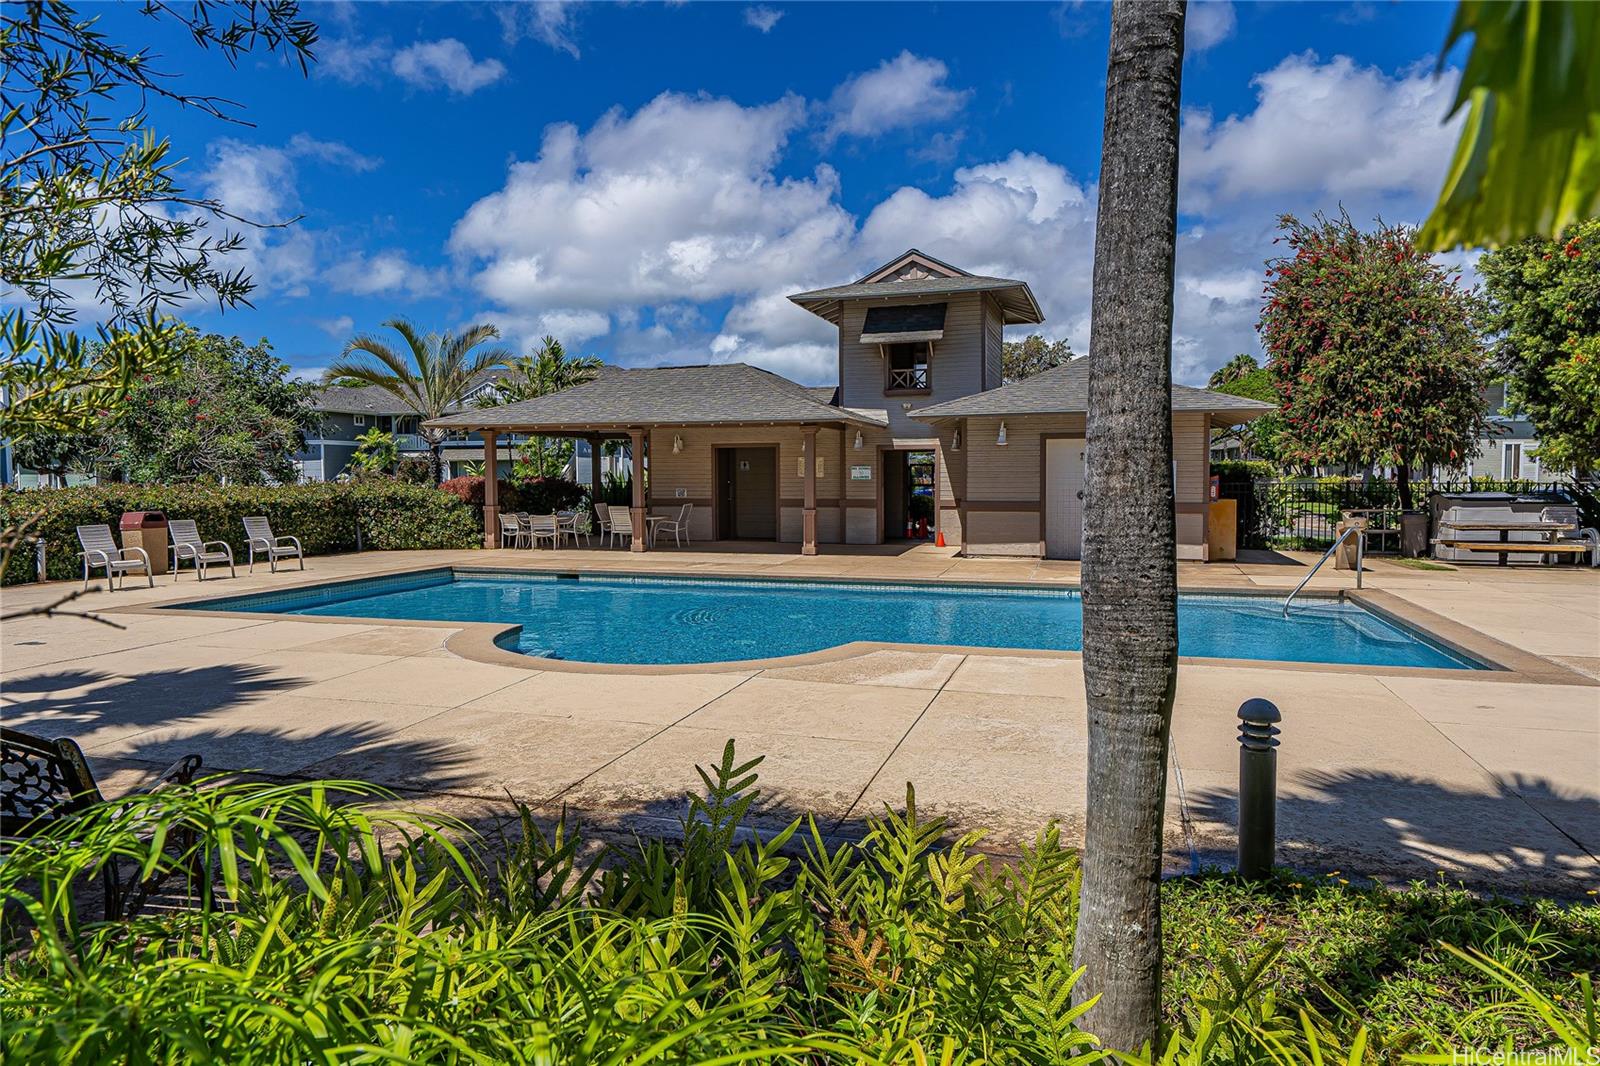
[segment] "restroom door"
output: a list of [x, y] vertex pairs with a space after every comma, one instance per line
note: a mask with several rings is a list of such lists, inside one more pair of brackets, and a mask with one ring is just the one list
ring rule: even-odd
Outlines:
[[1047, 558], [1076, 560], [1081, 558], [1085, 472], [1085, 442], [1083, 438], [1047, 438], [1044, 443], [1046, 451], [1044, 496], [1045, 552]]
[[769, 447], [741, 448], [717, 449], [718, 477], [717, 523], [719, 539], [777, 540], [777, 449]]

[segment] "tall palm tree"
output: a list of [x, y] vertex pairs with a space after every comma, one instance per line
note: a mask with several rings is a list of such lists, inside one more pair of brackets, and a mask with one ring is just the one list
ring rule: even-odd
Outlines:
[[1247, 353], [1239, 353], [1218, 369], [1212, 373], [1208, 381], [1208, 388], [1214, 389], [1240, 379], [1250, 372], [1259, 369], [1259, 364], [1255, 357]]
[[419, 433], [428, 444], [430, 471], [436, 483], [442, 478], [442, 445], [447, 433], [424, 425], [461, 407], [476, 378], [488, 369], [505, 365], [510, 353], [500, 346], [480, 350], [479, 346], [500, 336], [498, 328], [489, 324], [475, 325], [460, 333], [420, 333], [407, 319], [395, 318], [383, 324], [398, 333], [405, 342], [405, 350], [396, 350], [383, 340], [370, 334], [360, 334], [347, 343], [342, 356], [326, 369], [324, 380], [380, 387], [394, 396], [419, 418]]
[[1086, 441], [1088, 459], [1082, 565], [1082, 655], [1088, 718], [1088, 809], [1074, 963], [1085, 971], [1074, 991], [1082, 1000], [1099, 996], [1085, 1023], [1111, 1049], [1136, 1052], [1159, 1032], [1161, 944], [1160, 900], [1167, 754], [1177, 667], [1177, 603], [1170, 394], [1180, 86], [1185, 16], [1184, 0], [1115, 0], [1112, 15], [1093, 282], [1090, 373]]
[[[561, 341], [547, 334], [532, 353], [509, 362], [510, 373], [497, 382], [479, 402], [483, 406], [494, 406], [542, 397], [592, 380], [599, 372], [603, 364], [599, 358], [586, 356], [568, 356]], [[552, 474], [547, 461], [547, 439], [542, 437], [533, 437], [535, 464], [541, 477]], [[564, 462], [565, 457], [558, 452], [554, 458]]]

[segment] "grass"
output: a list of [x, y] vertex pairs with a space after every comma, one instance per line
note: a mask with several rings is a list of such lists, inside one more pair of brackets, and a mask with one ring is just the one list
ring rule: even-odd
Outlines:
[[[390, 796], [358, 783], [215, 785], [104, 805], [14, 851], [0, 867], [0, 898], [6, 910], [0, 989], [0, 1046], [6, 1061], [151, 1062], [903, 1063], [907, 1064], [1107, 1063], [1073, 1005], [1072, 933], [1078, 909], [1078, 861], [1048, 826], [1015, 863], [993, 864], [981, 854], [981, 833], [953, 836], [908, 801], [872, 820], [866, 840], [833, 846], [808, 819], [759, 836], [745, 830], [761, 760], [740, 761], [731, 742], [688, 797], [679, 836], [596, 850], [564, 822], [542, 827], [525, 809], [511, 833], [488, 835], [387, 807]], [[1164, 883], [1166, 1040], [1122, 1066], [1320, 1066], [1332, 1056], [1351, 1066], [1476, 1047], [1577, 1048], [1600, 1040], [1590, 974], [1600, 968], [1600, 906], [1481, 899], [1441, 883], [1394, 892], [1284, 873], [1257, 885], [1216, 873]], [[115, 860], [149, 873], [167, 869], [187, 892], [187, 906], [103, 924], [81, 911], [82, 887], [102, 863]]]
[[1393, 565], [1419, 571], [1456, 571], [1455, 567], [1422, 558], [1396, 557], [1384, 560]]

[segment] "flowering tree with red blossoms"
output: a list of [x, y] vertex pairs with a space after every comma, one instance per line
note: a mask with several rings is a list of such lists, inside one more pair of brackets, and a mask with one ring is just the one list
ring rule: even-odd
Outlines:
[[1343, 212], [1333, 218], [1318, 215], [1308, 224], [1291, 215], [1281, 216], [1279, 242], [1287, 243], [1291, 254], [1267, 262], [1266, 303], [1258, 326], [1280, 396], [1283, 431], [1279, 439], [1284, 459], [1309, 463], [1342, 463], [1362, 468], [1377, 464], [1393, 465], [1399, 474], [1401, 506], [1411, 507], [1410, 472], [1418, 467], [1465, 465], [1486, 425], [1481, 392], [1490, 374], [1483, 338], [1485, 307], [1480, 297], [1416, 246], [1412, 228], [1378, 223], [1374, 232], [1361, 232]]

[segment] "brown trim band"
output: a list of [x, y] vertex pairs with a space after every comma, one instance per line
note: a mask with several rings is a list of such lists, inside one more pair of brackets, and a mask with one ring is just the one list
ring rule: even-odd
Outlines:
[[1038, 513], [1042, 511], [1042, 504], [1038, 501], [1014, 500], [1008, 501], [975, 500], [969, 499], [964, 503], [968, 512], [1005, 512]]
[[[780, 508], [795, 508], [804, 509], [804, 498], [780, 498], [778, 502]], [[839, 506], [839, 498], [825, 498], [819, 497], [816, 502], [816, 508], [835, 508]]]

